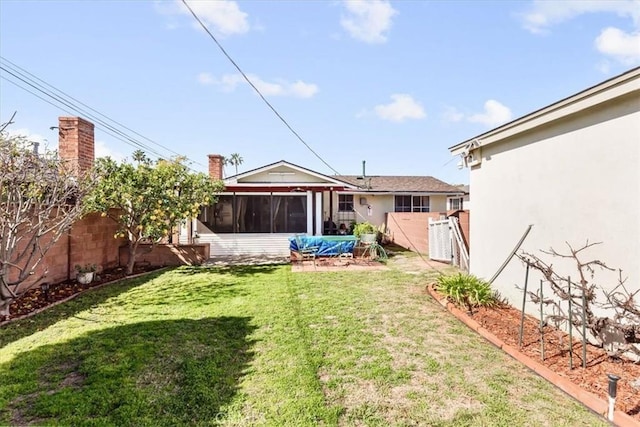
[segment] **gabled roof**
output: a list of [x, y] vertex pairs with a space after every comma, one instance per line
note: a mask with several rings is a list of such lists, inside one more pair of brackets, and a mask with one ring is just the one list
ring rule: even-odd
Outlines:
[[619, 97], [640, 92], [640, 66], [628, 71], [559, 101], [528, 114], [503, 125], [449, 147], [452, 154], [462, 154], [474, 148], [473, 144], [480, 147], [488, 145], [504, 139], [548, 124], [552, 122]]
[[[282, 160], [236, 175], [228, 177], [223, 180], [226, 186], [258, 185], [281, 184], [285, 183], [290, 184], [298, 183], [308, 185], [323, 185], [327, 186], [332, 185], [339, 187], [356, 188], [357, 186], [334, 177], [322, 174], [307, 168], [283, 160]], [[301, 175], [297, 177], [291, 177], [285, 180], [276, 180], [275, 177], [280, 175], [281, 177], [299, 172]], [[259, 179], [260, 176], [265, 174], [272, 175], [274, 179]], [[306, 179], [299, 180], [302, 176], [306, 176]], [[308, 177], [312, 178], [311, 182]]]
[[448, 193], [461, 194], [464, 192], [455, 186], [446, 183], [431, 176], [367, 176], [363, 179], [358, 176], [338, 176], [340, 180], [362, 187], [364, 191], [373, 192], [413, 193], [421, 192], [428, 193]]

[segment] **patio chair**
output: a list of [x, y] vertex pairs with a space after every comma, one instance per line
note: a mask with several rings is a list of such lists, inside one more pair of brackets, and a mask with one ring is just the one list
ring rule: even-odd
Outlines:
[[303, 239], [302, 239], [305, 235], [296, 234], [295, 236], [297, 251], [301, 255], [302, 261], [311, 259], [315, 263], [317, 253], [320, 247], [311, 245], [305, 243]]

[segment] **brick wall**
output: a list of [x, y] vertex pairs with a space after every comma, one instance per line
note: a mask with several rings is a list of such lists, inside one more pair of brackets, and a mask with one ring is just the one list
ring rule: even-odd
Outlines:
[[428, 254], [429, 243], [428, 238], [428, 222], [429, 218], [436, 220], [445, 215], [445, 213], [433, 212], [426, 213], [408, 212], [390, 212], [386, 214], [386, 225], [387, 233], [394, 243], [405, 248], [425, 254]]
[[207, 156], [209, 160], [208, 165], [209, 175], [211, 179], [216, 180], [222, 180], [223, 178], [224, 157], [220, 155], [216, 154], [211, 154]]
[[66, 167], [71, 171], [78, 175], [83, 174], [91, 168], [94, 162], [95, 152], [94, 129], [94, 125], [90, 122], [79, 117], [59, 117], [59, 146], [58, 150], [60, 158], [64, 160]]

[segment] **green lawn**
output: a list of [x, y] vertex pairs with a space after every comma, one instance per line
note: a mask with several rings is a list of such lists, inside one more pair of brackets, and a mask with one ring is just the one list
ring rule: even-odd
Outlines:
[[424, 294], [424, 285], [434, 278], [426, 274], [406, 274], [397, 269], [379, 272], [292, 273], [289, 265], [221, 268], [180, 268], [94, 290], [32, 318], [8, 325], [0, 330], [0, 424], [115, 425], [331, 426], [336, 425], [459, 426], [604, 425], [608, 424], [477, 336]]

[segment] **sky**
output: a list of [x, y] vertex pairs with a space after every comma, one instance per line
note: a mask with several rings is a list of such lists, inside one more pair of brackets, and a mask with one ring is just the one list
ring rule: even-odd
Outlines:
[[[261, 94], [257, 93], [180, 1], [110, 1], [0, 0], [0, 124], [17, 114], [8, 130], [44, 142], [49, 149], [57, 148], [57, 116], [78, 115], [96, 123], [96, 155], [128, 160], [141, 142], [151, 157], [187, 156], [194, 170], [207, 172], [207, 154], [241, 154], [240, 173], [283, 160], [326, 174], [359, 175], [366, 160], [366, 175], [429, 175], [453, 184], [468, 183], [468, 170], [459, 168], [447, 148], [640, 65], [640, 0], [570, 1], [265, 1], [193, 0], [187, 2], [214, 37]], [[28, 83], [44, 86], [44, 94]], [[64, 92], [50, 99], [53, 89]], [[280, 117], [264, 102], [268, 101]]]

